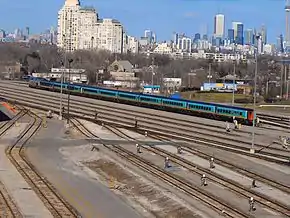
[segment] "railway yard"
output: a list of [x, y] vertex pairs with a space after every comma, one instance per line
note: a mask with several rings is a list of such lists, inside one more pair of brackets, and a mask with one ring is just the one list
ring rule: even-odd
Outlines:
[[[11, 81], [0, 81], [0, 96], [16, 108], [16, 112], [11, 120], [0, 123], [0, 217], [78, 217], [107, 218], [162, 217], [183, 218], [227, 217], [238, 218], [242, 217], [277, 218], [290, 217], [290, 150], [281, 143], [281, 136], [288, 137], [290, 124], [289, 119], [286, 115], [258, 113], [262, 124], [258, 127], [254, 127], [255, 135], [253, 144], [253, 127], [244, 125], [235, 130], [231, 123], [231, 132], [225, 130], [225, 122], [168, 112], [92, 99], [71, 95], [69, 103], [66, 94], [62, 95], [63, 103], [60, 107], [60, 93], [28, 88], [28, 84]], [[59, 110], [64, 107], [63, 120], [59, 119]], [[250, 198], [254, 198], [254, 211], [250, 206]], [[45, 117], [49, 109], [52, 113], [52, 119]], [[250, 152], [250, 148], [255, 149], [254, 153]]]

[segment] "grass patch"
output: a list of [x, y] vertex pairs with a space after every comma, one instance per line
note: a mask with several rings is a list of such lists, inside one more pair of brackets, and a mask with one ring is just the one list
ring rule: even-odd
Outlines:
[[[233, 97], [232, 93], [206, 93], [188, 92], [184, 92], [180, 95], [184, 98], [190, 100], [195, 100], [204, 102], [208, 102], [225, 103], [232, 103], [232, 97]], [[235, 94], [235, 99], [244, 99], [248, 98], [250, 99], [253, 97], [251, 96], [240, 94]]]

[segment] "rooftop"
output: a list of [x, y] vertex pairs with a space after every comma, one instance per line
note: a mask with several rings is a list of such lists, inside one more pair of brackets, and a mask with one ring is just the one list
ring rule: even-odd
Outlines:
[[78, 0], [66, 0], [65, 2], [65, 6], [79, 6], [80, 5], [80, 1]]

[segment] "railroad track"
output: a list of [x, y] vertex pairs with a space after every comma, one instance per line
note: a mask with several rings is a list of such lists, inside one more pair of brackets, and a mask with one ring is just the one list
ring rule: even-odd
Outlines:
[[[71, 98], [71, 102], [72, 102], [77, 106], [81, 106], [86, 105], [88, 109], [89, 108], [93, 108], [97, 110], [99, 110], [103, 112], [109, 111], [114, 112], [122, 112], [122, 114], [126, 114], [132, 116], [132, 115], [137, 116], [140, 118], [146, 118], [154, 116], [156, 120], [156, 116], [153, 114], [155, 113], [143, 112], [139, 112], [135, 110], [126, 108], [127, 109], [123, 109], [120, 107], [112, 105], [109, 108], [105, 105], [99, 104], [95, 102], [90, 102], [90, 100], [94, 100], [95, 99], [82, 98], [81, 101], [79, 96], [77, 100], [73, 100], [75, 99], [73, 98], [78, 96], [72, 96]], [[10, 97], [6, 95], [10, 93], [10, 96], [15, 96], [15, 97], [23, 95], [23, 89], [27, 89], [30, 93], [29, 98], [36, 100], [41, 95], [45, 95], [45, 99], [40, 99], [45, 102], [58, 101], [59, 101], [59, 98], [60, 94], [42, 90], [37, 90], [30, 88], [28, 88], [28, 84], [26, 87], [19, 88], [19, 86], [13, 85], [14, 87], [13, 88], [9, 87], [12, 84], [6, 84], [0, 83], [0, 86], [3, 91], [2, 96]], [[188, 121], [185, 117], [184, 119], [180, 118], [174, 118], [169, 116], [165, 116], [161, 115], [160, 118], [169, 118], [175, 121], [187, 122]], [[218, 124], [207, 124], [207, 127], [211, 127], [217, 129], [223, 130], [225, 129]], [[191, 125], [195, 124], [199, 126], [200, 129], [204, 126], [203, 123], [194, 121], [195, 120], [191, 120]], [[249, 133], [249, 131], [245, 131], [241, 130], [241, 132], [244, 132]], [[66, 99], [62, 100], [66, 101]]]
[[[154, 116], [152, 114], [146, 119], [147, 114], [140, 115], [140, 112], [137, 113], [142, 117], [141, 124], [138, 125], [145, 129], [160, 131], [160, 125], [162, 129], [171, 128], [171, 130], [163, 131], [165, 133], [174, 135], [179, 129], [182, 133], [178, 132], [178, 136], [183, 136], [183, 138], [189, 138], [205, 145], [210, 145], [217, 148], [227, 150], [231, 150], [232, 152], [241, 153], [245, 155], [254, 156], [248, 153], [251, 143], [232, 138], [229, 135], [220, 137], [221, 131], [214, 135], [215, 139], [211, 139], [214, 133], [203, 133], [198, 130], [202, 129], [201, 124], [197, 125], [190, 122], [175, 120], [183, 124], [176, 123], [174, 118], [171, 122], [168, 117], [166, 118]], [[289, 164], [288, 163], [290, 154], [287, 150], [275, 147], [272, 145], [261, 145], [255, 142], [255, 148], [261, 156], [255, 156], [256, 157], [265, 159], [269, 161]], [[132, 119], [132, 114], [125, 114], [129, 112], [117, 112], [115, 109], [114, 112], [108, 112], [112, 109], [106, 107], [107, 112], [103, 111], [101, 118], [107, 120], [116, 122], [117, 121], [131, 125], [131, 121], [127, 121]], [[43, 110], [44, 108], [51, 109], [57, 112], [59, 111], [52, 108], [58, 108], [58, 99], [50, 100], [39, 99], [39, 97], [34, 97], [30, 100], [25, 100], [26, 104]], [[90, 104], [93, 108], [93, 104], [85, 103], [85, 105], [72, 101], [74, 103], [71, 107], [71, 114], [80, 116], [79, 111], [84, 110], [83, 115], [90, 117], [94, 117], [94, 109], [88, 109]], [[21, 97], [12, 97], [17, 100], [17, 103], [21, 103]], [[42, 106], [36, 103], [37, 99], [41, 104]], [[212, 130], [206, 129], [209, 131], [215, 131], [217, 130]], [[223, 128], [223, 135], [225, 131]]]
[[29, 112], [26, 110], [20, 110], [11, 120], [3, 123], [0, 127], [0, 137], [1, 137], [14, 125], [15, 125], [16, 122], [19, 122], [17, 121]]
[[22, 217], [20, 212], [19, 211], [19, 210], [12, 198], [11, 198], [4, 185], [1, 181], [0, 183], [0, 217], [11, 218], [15, 218]]
[[[2, 182], [0, 180], [0, 217], [17, 218], [22, 216], [17, 206], [14, 201], [9, 194], [6, 189], [6, 188]], [[19, 120], [28, 112], [24, 110], [21, 110], [13, 119], [4, 123], [0, 126], [0, 137], [1, 137]]]
[[[288, 194], [290, 194], [290, 187], [274, 180], [270, 178], [268, 178], [260, 174], [251, 171], [245, 168], [240, 167], [230, 162], [220, 158], [214, 157], [215, 163], [232, 170], [245, 176], [249, 178], [252, 178], [259, 182], [262, 182], [282, 191]], [[196, 149], [191, 146], [184, 144], [182, 144], [182, 150], [189, 153], [190, 154], [195, 155], [201, 158], [208, 160], [212, 157], [212, 154], [209, 154], [198, 149]], [[178, 144], [171, 139], [171, 138], [158, 135], [149, 135], [147, 136], [164, 142], [168, 142], [168, 144], [169, 144], [176, 147], [176, 148], [181, 145], [179, 144]]]
[[[109, 145], [103, 144], [103, 146], [130, 162], [132, 164], [144, 170], [144, 171], [173, 186], [184, 192], [190, 196], [200, 200], [202, 202], [209, 206], [215, 210], [221, 213], [225, 216], [234, 218], [245, 217], [252, 217], [252, 215], [242, 212], [231, 205], [218, 198], [210, 193], [207, 192], [192, 184], [188, 181], [184, 180], [184, 179], [170, 173], [159, 167], [118, 145]], [[76, 129], [77, 129], [83, 134], [89, 138], [99, 138], [89, 130], [79, 121], [73, 118], [70, 121]]]
[[[160, 156], [164, 158], [169, 157], [171, 161], [195, 174], [202, 176], [203, 174], [207, 174], [207, 176], [211, 181], [215, 183], [223, 186], [230, 189], [234, 192], [239, 194], [239, 195], [248, 199], [253, 196], [255, 200], [262, 205], [279, 213], [283, 215], [290, 216], [290, 207], [267, 196], [250, 189], [232, 180], [213, 172], [212, 171], [201, 166], [193, 163], [177, 155], [160, 148], [143, 143], [143, 144], [126, 133], [117, 128], [104, 126], [113, 133], [125, 139], [129, 140], [133, 140], [141, 146], [146, 150]], [[290, 190], [288, 186], [287, 192], [289, 193]]]
[[264, 123], [271, 125], [272, 125], [276, 126], [281, 127], [288, 130], [290, 129], [290, 116], [280, 116], [267, 114], [261, 113], [257, 113], [257, 115], [260, 119], [265, 121]]
[[24, 147], [29, 141], [40, 129], [42, 124], [42, 120], [36, 115], [29, 112], [29, 115], [34, 119], [25, 130], [21, 132], [18, 138], [13, 145], [6, 149], [6, 154], [18, 171], [28, 183], [40, 198], [51, 213], [55, 217], [78, 217], [78, 214], [75, 209], [66, 202], [57, 192], [52, 186], [37, 170], [33, 165], [27, 158], [24, 153]]

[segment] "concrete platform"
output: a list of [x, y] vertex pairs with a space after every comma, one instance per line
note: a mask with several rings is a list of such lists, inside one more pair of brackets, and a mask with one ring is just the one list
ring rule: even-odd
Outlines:
[[[117, 196], [107, 187], [100, 183], [98, 180], [85, 170], [85, 167], [75, 160], [75, 157], [82, 155], [82, 151], [76, 146], [85, 145], [87, 142], [83, 139], [70, 139], [68, 135], [65, 134], [66, 131], [64, 122], [52, 119], [53, 120], [48, 120], [46, 129], [42, 129], [34, 139], [29, 143], [27, 151], [26, 151], [29, 158], [36, 167], [52, 184], [66, 200], [80, 212], [83, 217], [101, 217], [136, 218], [141, 216], [136, 211]], [[69, 155], [65, 152], [67, 149], [77, 147], [77, 150]], [[91, 155], [90, 147], [89, 145], [86, 150]]]
[[16, 204], [19, 209], [21, 214], [25, 217], [34, 217], [51, 218], [53, 217], [49, 211], [44, 205], [43, 203], [17, 170], [7, 157], [5, 153], [5, 149], [8, 144], [3, 144], [2, 141], [15, 140], [15, 138], [26, 126], [26, 124], [19, 124], [19, 126], [14, 128], [7, 132], [7, 133], [0, 141], [0, 179], [5, 186], [10, 196], [15, 200]]

